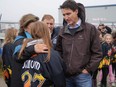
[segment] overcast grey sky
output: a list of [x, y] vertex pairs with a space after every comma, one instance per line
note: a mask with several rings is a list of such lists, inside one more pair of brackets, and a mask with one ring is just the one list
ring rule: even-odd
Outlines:
[[[18, 22], [22, 16], [23, 15], [28, 13], [32, 13], [36, 15], [41, 19], [44, 14], [49, 14], [53, 15], [56, 21], [57, 24], [58, 20], [58, 10], [59, 6], [66, 0], [0, 0], [0, 14], [2, 14], [2, 18], [1, 20], [3, 21], [7, 21]], [[86, 6], [102, 5], [116, 4], [116, 0], [75, 0], [76, 2], [80, 2], [84, 4]]]

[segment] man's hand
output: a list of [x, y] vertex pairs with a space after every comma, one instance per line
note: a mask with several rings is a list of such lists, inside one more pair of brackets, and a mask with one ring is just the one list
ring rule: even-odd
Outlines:
[[48, 49], [46, 45], [44, 44], [35, 44], [34, 47], [35, 52], [38, 53], [48, 53]]

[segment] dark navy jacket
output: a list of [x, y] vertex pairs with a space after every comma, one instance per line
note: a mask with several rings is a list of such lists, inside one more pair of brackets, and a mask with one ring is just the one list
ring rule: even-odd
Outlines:
[[[30, 34], [29, 36], [26, 32], [24, 33], [23, 33], [17, 36], [14, 42], [13, 47], [13, 57], [12, 70], [12, 74], [11, 83], [11, 87], [18, 87], [16, 86], [20, 87], [24, 87], [23, 86], [21, 79], [21, 71], [24, 61], [23, 59], [23, 61], [18, 59], [18, 55], [22, 44], [24, 39], [27, 38], [31, 38]], [[32, 46], [31, 50], [34, 51], [34, 49]]]
[[3, 48], [2, 56], [3, 66], [4, 69], [10, 67], [8, 68], [12, 68], [12, 59], [13, 47], [13, 43], [8, 43], [4, 45]]
[[[17, 38], [16, 39], [14, 43], [14, 48], [13, 59], [14, 57], [13, 66], [13, 74], [11, 82], [11, 84], [12, 82], [11, 87], [16, 87], [18, 84], [18, 87], [23, 87], [23, 84], [21, 78], [22, 73], [22, 69], [23, 65], [26, 60], [30, 60], [28, 59], [34, 54], [35, 54], [34, 50], [34, 46], [32, 45], [28, 47], [27, 46], [23, 53], [23, 57], [20, 59], [19, 60], [18, 56], [23, 40], [26, 38], [31, 38], [29, 36], [24, 33], [24, 35], [23, 33], [19, 39], [19, 37]], [[52, 71], [50, 72], [54, 74], [51, 76], [54, 76], [55, 78], [51, 77], [50, 78], [54, 79], [52, 81], [52, 83], [54, 83], [53, 81], [55, 81], [55, 84], [59, 83], [58, 84], [60, 85], [61, 84], [62, 85], [62, 83], [60, 83], [59, 82], [56, 78], [54, 73], [56, 71], [57, 74], [57, 69], [58, 70], [59, 70], [58, 72], [61, 71], [62, 68], [60, 68], [60, 70], [59, 69], [55, 68], [56, 69], [53, 73]], [[59, 79], [61, 75], [62, 77], [61, 78], [64, 78], [63, 75], [63, 72], [61, 72], [62, 74], [59, 76], [57, 75], [59, 77]], [[53, 64], [56, 63], [55, 61], [54, 63], [52, 61], [53, 65], [55, 65]], [[62, 79], [61, 79], [64, 84], [65, 84], [65, 80], [64, 83]], [[60, 87], [65, 87], [65, 86], [58, 86]], [[57, 85], [54, 87], [58, 87]], [[32, 86], [30, 87], [34, 87], [36, 86]], [[52, 67], [56, 67], [54, 66], [52, 66]], [[47, 86], [42, 86], [45, 87]], [[41, 55], [43, 55], [42, 53]], [[39, 59], [41, 59], [40, 57]], [[56, 57], [55, 59], [57, 59]], [[61, 66], [60, 64], [59, 66]], [[52, 69], [51, 67], [50, 69]], [[43, 58], [44, 60], [44, 57]]]
[[103, 45], [102, 46], [103, 58], [106, 56], [108, 56], [108, 51], [111, 50], [112, 50], [112, 44], [108, 44], [105, 42], [101, 44]]
[[58, 34], [59, 36], [60, 27], [59, 26], [55, 28], [54, 27], [52, 34], [51, 33], [51, 38], [53, 46], [54, 49], [56, 46], [57, 40]]
[[[46, 54], [40, 54], [33, 57], [31, 58], [27, 58], [29, 59], [25, 61], [23, 66], [22, 69], [22, 80], [25, 86], [26, 85], [27, 85], [30, 80], [31, 83], [31, 87], [37, 87], [41, 85], [43, 86], [41, 87], [51, 87], [49, 86], [54, 84], [54, 87], [65, 87], [65, 79], [63, 67], [63, 64], [60, 58], [61, 58], [58, 53], [58, 52], [52, 49], [51, 52], [51, 57], [49, 62], [45, 62], [46, 56]], [[28, 72], [28, 76], [27, 74]]]

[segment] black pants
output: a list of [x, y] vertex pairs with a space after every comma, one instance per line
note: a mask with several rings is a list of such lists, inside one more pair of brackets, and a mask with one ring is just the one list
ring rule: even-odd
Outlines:
[[115, 76], [116, 79], [116, 63], [112, 63], [112, 69]]
[[103, 67], [102, 70], [102, 75], [101, 86], [103, 87], [107, 87], [107, 78], [109, 71], [109, 67], [107, 66], [108, 67]]
[[92, 87], [97, 87], [97, 79], [98, 69], [93, 73], [92, 78]]
[[93, 73], [93, 75], [92, 79], [97, 79], [98, 69]]

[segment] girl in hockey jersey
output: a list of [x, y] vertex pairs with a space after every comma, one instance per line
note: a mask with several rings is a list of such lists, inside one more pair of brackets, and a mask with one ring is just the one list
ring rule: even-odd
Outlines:
[[[54, 87], [65, 87], [65, 82], [64, 69], [64, 65], [62, 61], [60, 56], [57, 51], [55, 51], [52, 47], [50, 36], [50, 32], [47, 26], [47, 25], [42, 22], [36, 22], [34, 23], [30, 26], [31, 30], [31, 34], [33, 39], [25, 39], [23, 43], [22, 47], [19, 54], [19, 58], [22, 58], [23, 55], [23, 59], [29, 59], [25, 61], [22, 68], [22, 73], [21, 77], [24, 87], [52, 87], [50, 86], [54, 85]], [[35, 44], [39, 43], [42, 43], [46, 44], [48, 49], [48, 53], [46, 54], [40, 54], [34, 53], [32, 54], [34, 55], [29, 58], [27, 58], [27, 56], [22, 54], [24, 49], [26, 50], [24, 51], [27, 52], [30, 50], [25, 48]]]
[[[12, 58], [13, 56], [12, 65], [12, 74], [11, 83], [11, 87], [18, 87], [16, 86], [20, 87], [24, 87], [23, 86], [22, 82], [21, 79], [20, 75], [21, 77], [21, 72], [22, 66], [24, 61], [18, 59], [18, 55], [21, 47], [22, 45], [23, 40], [26, 38], [32, 38], [30, 34], [30, 27], [29, 26], [34, 22], [39, 20], [39, 18], [38, 17], [34, 15], [29, 13], [30, 14], [26, 14], [22, 16], [19, 22], [19, 28], [20, 26], [18, 35], [15, 39], [13, 45], [13, 51]], [[31, 46], [31, 48], [28, 48], [32, 50], [30, 51], [35, 51], [36, 52], [35, 48], [33, 47], [35, 46]], [[29, 53], [28, 51], [28, 53], [30, 56], [32, 52]], [[35, 45], [36, 46], [39, 44]]]

